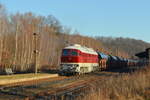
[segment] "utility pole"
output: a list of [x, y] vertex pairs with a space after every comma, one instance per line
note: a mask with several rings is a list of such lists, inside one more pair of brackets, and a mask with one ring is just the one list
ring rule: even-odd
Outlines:
[[38, 52], [37, 47], [37, 36], [38, 34], [37, 33], [33, 33], [34, 43], [34, 52], [33, 50], [34, 54], [34, 60], [35, 68], [34, 71], [36, 75], [37, 73], [37, 68], [38, 70], [37, 65], [37, 56]]
[[117, 47], [116, 50], [116, 56], [119, 56], [119, 47]]

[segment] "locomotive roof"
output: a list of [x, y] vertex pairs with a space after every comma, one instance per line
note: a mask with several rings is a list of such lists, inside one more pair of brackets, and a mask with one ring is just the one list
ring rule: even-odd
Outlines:
[[68, 46], [63, 49], [76, 49], [81, 51], [82, 52], [86, 53], [93, 54], [97, 55], [97, 52], [91, 48], [88, 48], [84, 46], [82, 46], [78, 44], [73, 44], [75, 45]]

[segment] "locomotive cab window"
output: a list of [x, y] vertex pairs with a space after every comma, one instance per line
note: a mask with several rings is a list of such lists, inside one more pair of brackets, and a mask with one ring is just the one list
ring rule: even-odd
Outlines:
[[73, 56], [78, 56], [78, 55], [77, 51], [72, 51], [71, 54]]
[[69, 54], [69, 50], [65, 50], [65, 48], [62, 53], [63, 56], [68, 56]]

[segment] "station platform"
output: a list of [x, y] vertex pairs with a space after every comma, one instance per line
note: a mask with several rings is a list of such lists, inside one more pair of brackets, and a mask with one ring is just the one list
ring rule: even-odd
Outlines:
[[0, 75], [0, 86], [7, 85], [8, 84], [19, 83], [20, 82], [31, 81], [43, 79], [49, 78], [58, 77], [58, 74], [54, 74], [42, 73], [36, 73], [38, 74], [31, 73], [33, 74], [29, 73], [31, 74], [21, 74], [7, 75]]

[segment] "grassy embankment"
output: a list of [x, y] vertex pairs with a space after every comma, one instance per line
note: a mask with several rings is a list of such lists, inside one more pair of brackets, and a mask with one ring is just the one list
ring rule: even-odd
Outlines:
[[80, 100], [150, 100], [150, 66], [143, 69], [136, 71], [132, 73], [128, 73], [122, 74], [116, 77], [114, 76], [112, 76], [108, 78], [102, 80], [95, 83], [91, 83], [91, 93], [88, 95], [84, 97], [80, 98], [77, 99]]

